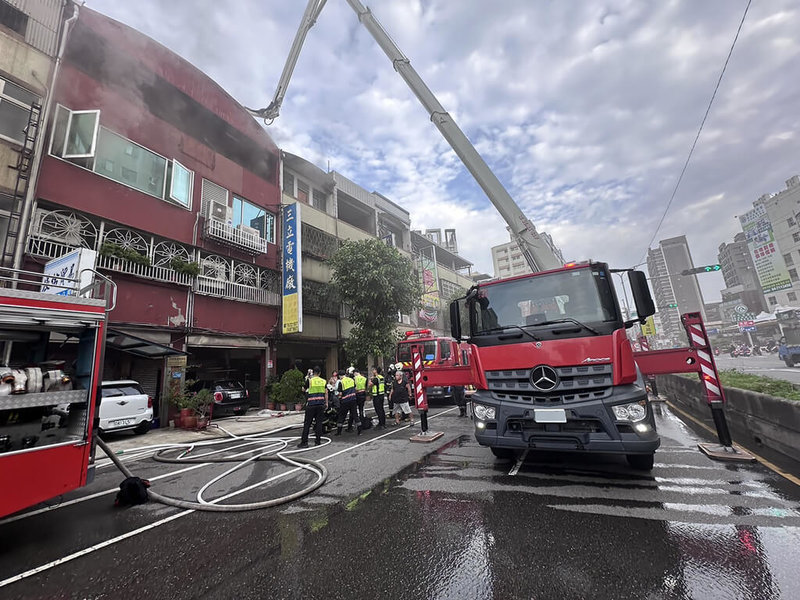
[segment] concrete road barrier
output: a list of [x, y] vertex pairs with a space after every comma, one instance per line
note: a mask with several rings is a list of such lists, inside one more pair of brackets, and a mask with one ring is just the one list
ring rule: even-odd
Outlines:
[[[800, 461], [800, 402], [766, 395], [761, 393], [735, 388], [725, 388], [727, 420], [735, 441], [756, 451], [761, 447], [765, 447], [794, 461]], [[710, 423], [710, 413], [700, 381], [674, 375], [664, 375], [657, 378], [658, 391], [679, 407], [697, 418]]]

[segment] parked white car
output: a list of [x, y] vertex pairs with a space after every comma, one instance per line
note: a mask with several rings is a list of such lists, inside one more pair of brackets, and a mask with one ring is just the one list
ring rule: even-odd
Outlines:
[[121, 380], [117, 381], [103, 381], [101, 387], [102, 397], [99, 411], [100, 433], [113, 432], [133, 429], [136, 434], [143, 434], [150, 430], [153, 419], [153, 400], [142, 389], [138, 382], [131, 380]]

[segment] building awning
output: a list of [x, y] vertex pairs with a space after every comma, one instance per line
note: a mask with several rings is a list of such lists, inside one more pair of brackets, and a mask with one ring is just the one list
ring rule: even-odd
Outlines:
[[186, 355], [189, 353], [177, 349], [114, 329], [107, 329], [106, 346], [113, 349], [129, 353], [142, 358], [162, 358], [167, 356]]
[[232, 336], [224, 336], [205, 334], [198, 334], [196, 335], [190, 335], [187, 340], [187, 345], [193, 347], [208, 347], [233, 349], [242, 348], [250, 348], [263, 349], [268, 347], [268, 343], [262, 339], [252, 337]]

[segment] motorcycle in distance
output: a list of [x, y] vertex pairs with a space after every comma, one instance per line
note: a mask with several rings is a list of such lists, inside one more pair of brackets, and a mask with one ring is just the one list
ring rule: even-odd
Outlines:
[[747, 345], [741, 344], [737, 346], [732, 346], [729, 351], [730, 356], [733, 358], [750, 356], [752, 351]]

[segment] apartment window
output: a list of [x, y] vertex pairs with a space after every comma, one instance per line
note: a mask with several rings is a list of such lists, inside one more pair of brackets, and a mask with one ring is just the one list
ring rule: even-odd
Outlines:
[[[101, 127], [97, 140], [94, 172], [150, 195], [164, 199], [167, 165], [167, 159], [127, 139]], [[179, 165], [171, 170], [175, 173], [167, 197], [172, 198], [174, 189], [177, 200], [187, 207], [191, 200], [187, 186], [191, 186], [191, 172]]]
[[798, 281], [798, 275], [796, 269], [792, 268], [794, 269], [789, 269], [788, 272], [792, 281]]
[[789, 227], [792, 227], [796, 225], [796, 222], [794, 218], [793, 217], [789, 217], [787, 220], [787, 223]]
[[10, 29], [21, 36], [25, 36], [27, 31], [28, 16], [24, 13], [4, 0], [0, 0], [0, 24]]
[[791, 302], [797, 301], [797, 296], [795, 292], [788, 292], [787, 295], [788, 300]]
[[266, 240], [271, 243], [275, 243], [274, 231], [275, 227], [275, 216], [271, 213], [267, 212], [264, 208], [257, 206], [241, 198], [234, 196], [233, 199], [232, 224], [235, 226], [249, 227], [257, 230], [261, 238]]
[[[0, 77], [0, 137], [23, 145], [25, 136], [24, 131], [28, 124], [31, 105], [39, 101], [40, 97]], [[5, 3], [0, 0], [0, 7]]]
[[299, 179], [297, 181], [297, 193], [296, 198], [301, 201], [305, 203], [309, 203], [309, 185], [305, 182]]
[[326, 195], [320, 190], [313, 188], [312, 191], [312, 206], [315, 208], [324, 212], [326, 211], [326, 206], [327, 202], [326, 199]]
[[294, 175], [284, 170], [283, 177], [283, 192], [288, 195], [294, 197], [295, 194], [294, 190], [294, 186], [295, 180]]
[[795, 242], [800, 242], [800, 232], [797, 232], [792, 235], [794, 243]]
[[193, 192], [193, 187], [194, 173], [173, 159], [169, 164], [167, 176], [168, 180], [169, 198], [188, 208], [191, 208]]
[[72, 111], [58, 104], [57, 108], [51, 143], [51, 154], [65, 159], [90, 158], [94, 156], [98, 137], [100, 110], [90, 110]]
[[791, 253], [787, 253], [789, 254], [784, 254], [783, 256], [786, 266], [791, 266], [795, 263], [793, 263], [793, 259]]
[[777, 305], [777, 301], [776, 297], [772, 296], [767, 298], [770, 305]]

